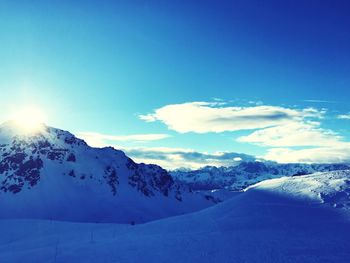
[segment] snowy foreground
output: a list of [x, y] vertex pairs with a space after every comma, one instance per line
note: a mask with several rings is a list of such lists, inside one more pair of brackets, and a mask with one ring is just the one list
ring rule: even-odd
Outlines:
[[251, 187], [244, 192], [216, 206], [194, 213], [160, 220], [138, 225], [74, 223], [51, 221], [29, 220], [0, 220], [0, 262], [155, 262], [316, 262], [350, 262], [350, 171], [329, 172], [304, 176], [283, 178], [265, 181]]

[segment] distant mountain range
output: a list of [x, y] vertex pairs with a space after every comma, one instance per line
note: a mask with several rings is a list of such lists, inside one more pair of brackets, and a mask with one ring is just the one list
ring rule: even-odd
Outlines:
[[23, 132], [20, 126], [13, 122], [7, 122], [0, 126], [0, 218], [22, 218], [49, 219], [71, 221], [100, 222], [137, 223], [195, 211], [209, 206], [215, 203], [210, 197], [190, 192], [174, 181], [167, 171], [156, 165], [137, 164], [122, 152], [113, 148], [92, 148], [69, 132], [42, 125], [38, 131], [30, 133]]
[[194, 190], [210, 190], [217, 189], [242, 190], [248, 186], [265, 180], [287, 176], [294, 176], [305, 175], [314, 173], [341, 170], [346, 170], [350, 169], [350, 164], [301, 164], [297, 163], [285, 164], [280, 164], [275, 162], [265, 161], [244, 161], [237, 165], [229, 167], [215, 167], [209, 166], [196, 170], [191, 170], [181, 169], [169, 172], [176, 182], [190, 186]]

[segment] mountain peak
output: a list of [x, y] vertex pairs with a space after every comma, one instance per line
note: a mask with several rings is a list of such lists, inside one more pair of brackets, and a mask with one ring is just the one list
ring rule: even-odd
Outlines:
[[5, 122], [0, 125], [0, 142], [5, 139], [11, 139], [15, 137], [27, 138], [34, 137], [40, 135], [44, 135], [48, 133], [49, 131], [49, 127], [42, 123], [39, 123], [28, 125], [15, 120], [11, 120]]
[[86, 145], [85, 141], [77, 138], [74, 135], [67, 131], [56, 128], [50, 127], [43, 123], [39, 123], [30, 127], [27, 127], [22, 124], [12, 120], [5, 122], [0, 125], [0, 144], [8, 144], [21, 141], [23, 144], [24, 142], [31, 143], [36, 143], [41, 141], [45, 141], [53, 145], [58, 145], [62, 146], [65, 144], [71, 144], [76, 142]]

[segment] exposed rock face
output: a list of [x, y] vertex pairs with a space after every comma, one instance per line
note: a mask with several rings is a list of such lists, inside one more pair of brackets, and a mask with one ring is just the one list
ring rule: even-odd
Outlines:
[[173, 188], [174, 182], [172, 178], [165, 170], [160, 167], [156, 165], [135, 164], [130, 158], [127, 165], [129, 169], [133, 171], [131, 176], [129, 176], [129, 184], [134, 187], [145, 195], [148, 196], [153, 196], [156, 194], [153, 192], [157, 191], [161, 193], [165, 196], [169, 196], [169, 189]]

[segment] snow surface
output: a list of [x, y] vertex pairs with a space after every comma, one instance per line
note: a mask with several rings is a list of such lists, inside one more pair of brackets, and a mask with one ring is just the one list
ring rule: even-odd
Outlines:
[[244, 190], [247, 191], [252, 189], [257, 190], [261, 190], [272, 193], [289, 196], [316, 204], [321, 203], [332, 206], [336, 208], [340, 208], [345, 212], [350, 214], [350, 175], [349, 171], [332, 171], [334, 172], [322, 173], [317, 173], [310, 175], [291, 177], [285, 177], [264, 181], [256, 184]]
[[75, 223], [33, 220], [0, 220], [0, 261], [6, 263], [29, 262], [174, 262], [276, 262], [280, 263], [296, 262], [305, 263], [334, 262], [341, 263], [350, 261], [350, 218], [348, 210], [350, 187], [350, 171], [338, 171], [340, 172], [319, 173], [306, 176], [284, 178], [266, 181], [250, 187], [245, 191], [222, 203], [198, 212], [137, 225]]

